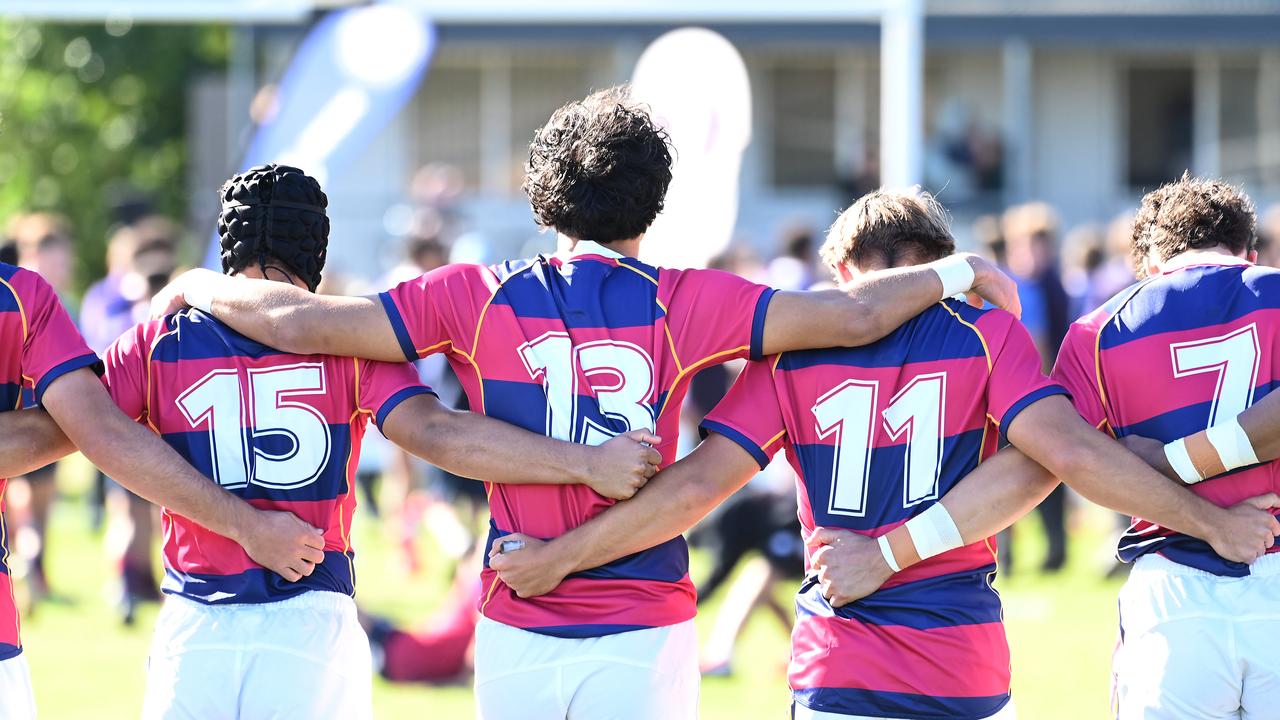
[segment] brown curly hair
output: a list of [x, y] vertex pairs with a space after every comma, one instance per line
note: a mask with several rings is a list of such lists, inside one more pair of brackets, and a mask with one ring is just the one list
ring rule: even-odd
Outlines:
[[1256, 249], [1255, 207], [1248, 196], [1239, 188], [1221, 180], [1193, 177], [1185, 172], [1182, 177], [1147, 194], [1143, 199], [1133, 223], [1131, 242], [1132, 260], [1141, 273], [1145, 271], [1144, 260], [1153, 248], [1161, 259], [1167, 260], [1189, 250], [1220, 246], [1236, 254]]
[[672, 153], [668, 133], [654, 122], [647, 110], [631, 102], [627, 85], [597, 91], [583, 99], [561, 106], [532, 138], [523, 189], [528, 196], [537, 223], [576, 239], [606, 243], [636, 237], [645, 232], [663, 208], [665, 195], [671, 180]]

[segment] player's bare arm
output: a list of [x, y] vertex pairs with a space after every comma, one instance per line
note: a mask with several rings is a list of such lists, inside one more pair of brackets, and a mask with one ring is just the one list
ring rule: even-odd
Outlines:
[[1273, 545], [1280, 526], [1270, 512], [1262, 509], [1280, 506], [1280, 498], [1271, 493], [1228, 508], [1221, 508], [1197, 496], [1188, 489], [1154, 472], [1136, 456], [1082, 420], [1063, 396], [1054, 396], [1037, 401], [1017, 416], [1007, 429], [1010, 442], [1089, 500], [1122, 513], [1140, 517], [1167, 528], [1205, 540], [1221, 557], [1238, 562], [1251, 562]]
[[[980, 464], [940, 500], [952, 518], [965, 545], [977, 542], [1001, 532], [1034, 508], [1058, 485], [1058, 481], [1042, 467], [1015, 448], [1006, 448]], [[810, 561], [819, 578], [824, 597], [836, 608], [876, 592], [894, 573], [876, 540], [870, 537], [842, 529], [818, 528], [806, 541], [811, 549]], [[900, 570], [919, 562], [920, 558], [903, 525], [888, 534]]]
[[219, 487], [191, 467], [158, 436], [129, 419], [114, 404], [99, 380], [87, 369], [80, 369], [57, 378], [43, 395], [43, 405], [69, 439], [101, 470], [146, 500], [165, 507], [239, 543], [254, 561], [293, 582], [312, 572], [314, 564], [323, 560], [323, 537], [319, 531], [290, 513], [258, 510]]
[[245, 336], [282, 351], [301, 355], [325, 354], [402, 363], [404, 356], [383, 306], [377, 297], [350, 297], [317, 295], [291, 284], [247, 277], [232, 277], [204, 269], [195, 269], [182, 274], [153, 299], [152, 315], [158, 317], [190, 307], [200, 307]]
[[[1249, 445], [1252, 453], [1250, 460], [1265, 462], [1280, 458], [1280, 393], [1270, 393], [1251, 407], [1225, 423], [1219, 423], [1224, 429], [1233, 422], [1237, 423], [1244, 438], [1234, 437], [1237, 446]], [[1222, 454], [1215, 445], [1209, 429], [1181, 439], [1184, 448], [1189, 451], [1187, 460], [1192, 460], [1198, 475], [1205, 480], [1237, 467], [1229, 458], [1225, 464]], [[1123, 445], [1161, 473], [1174, 480], [1185, 481], [1171, 464], [1168, 444], [1146, 437], [1132, 435], [1119, 439]], [[1228, 433], [1224, 433], [1228, 442], [1232, 439]], [[1229, 452], [1236, 448], [1223, 448]]]
[[74, 451], [75, 447], [49, 415], [42, 408], [0, 413], [0, 477], [13, 477], [31, 472], [59, 459]]
[[661, 457], [651, 445], [659, 443], [661, 439], [645, 430], [626, 433], [595, 447], [551, 439], [486, 416], [447, 408], [435, 396], [423, 394], [409, 399], [397, 406], [383, 422], [382, 429], [387, 438], [405, 450], [456, 475], [496, 483], [547, 484], [584, 484], [606, 497], [623, 500], [631, 498], [655, 473]]
[[[860, 346], [879, 340], [910, 319], [945, 297], [966, 291], [1018, 316], [1021, 310], [1015, 283], [988, 260], [969, 253], [960, 253], [931, 263], [884, 270], [866, 275], [847, 284], [840, 290], [804, 292], [777, 292], [770, 301], [765, 321], [762, 348], [765, 355], [788, 351], [833, 346]], [[964, 277], [953, 280], [958, 270]], [[972, 271], [970, 278], [961, 265]]]
[[[616, 505], [558, 538], [547, 542], [521, 534], [508, 535], [497, 539], [490, 550], [490, 566], [520, 597], [534, 597], [551, 591], [569, 574], [596, 567], [620, 558], [658, 545], [683, 533], [730, 495], [745, 485], [760, 470], [756, 460], [738, 444], [713, 432], [690, 455], [657, 474], [635, 498]], [[503, 544], [510, 541], [524, 542], [522, 549], [503, 553]]]

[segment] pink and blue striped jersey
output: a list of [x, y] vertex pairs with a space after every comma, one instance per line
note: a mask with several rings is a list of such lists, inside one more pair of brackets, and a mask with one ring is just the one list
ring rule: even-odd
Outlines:
[[[72, 371], [88, 367], [98, 368], [98, 358], [87, 346], [51, 287], [37, 273], [0, 263], [0, 357], [0, 412], [22, 409], [24, 392], [32, 393], [35, 404], [40, 403], [46, 390], [53, 381]], [[20, 624], [8, 566], [8, 529], [0, 515], [0, 657], [1, 661], [21, 654]], [[0, 498], [7, 481], [0, 477]]]
[[[781, 447], [796, 472], [800, 523], [806, 536], [817, 527], [840, 528], [871, 536], [883, 535], [931, 506], [996, 449], [1002, 432], [1017, 414], [1039, 399], [1065, 392], [1042, 374], [1040, 357], [1025, 327], [1003, 310], [980, 310], [949, 299], [923, 312], [882, 340], [869, 346], [785, 353], [748, 366], [724, 400], [703, 420], [702, 431], [719, 433], [743, 446], [764, 467]], [[1010, 665], [999, 597], [991, 585], [996, 571], [994, 537], [922, 561], [893, 576], [878, 592], [835, 610], [824, 598], [812, 572], [798, 591], [789, 678], [795, 701], [817, 712], [888, 718], [987, 718], [1009, 702]]]
[[[1134, 434], [1168, 442], [1238, 414], [1271, 391], [1280, 380], [1280, 355], [1273, 350], [1280, 341], [1280, 272], [1224, 257], [1222, 264], [1204, 264], [1171, 271], [1136, 283], [1072, 325], [1059, 352], [1053, 376], [1071, 390], [1078, 413], [1088, 422], [1119, 437]], [[1151, 551], [1197, 569], [1224, 576], [1247, 576], [1248, 566], [1222, 559], [1204, 541], [1174, 532], [1136, 518], [1118, 543], [1118, 557], [1127, 563]], [[1191, 487], [1192, 491], [1217, 505], [1228, 506], [1255, 495], [1280, 490], [1278, 463], [1272, 462], [1239, 469]]]
[[[399, 285], [381, 296], [407, 360], [445, 351], [466, 392], [473, 410], [558, 439], [596, 444], [625, 431], [657, 428], [664, 465], [675, 460], [680, 408], [691, 377], [701, 368], [758, 353], [771, 290], [721, 271], [657, 269], [588, 242], [591, 252], [563, 258], [542, 256], [493, 266], [452, 265]], [[695, 615], [695, 593], [688, 576], [688, 550], [683, 538], [678, 538], [593, 570], [569, 576], [555, 591], [537, 598], [519, 599], [486, 565], [481, 610], [490, 619], [534, 632], [563, 637], [590, 637], [684, 622]], [[605, 510], [614, 502], [581, 485], [490, 484], [488, 488], [491, 514], [490, 540], [514, 530], [545, 539], [558, 536]]]
[[126, 414], [155, 431], [191, 465], [257, 508], [288, 511], [325, 532], [325, 558], [309, 576], [293, 584], [252, 561], [239, 544], [167, 509], [162, 513], [165, 575], [161, 590], [206, 604], [263, 603], [282, 600], [313, 589], [354, 595], [354, 558], [349, 531], [356, 502], [354, 482], [361, 442], [370, 417], [380, 424], [398, 404], [415, 395], [429, 393], [411, 366], [328, 356], [301, 356], [282, 353], [246, 338], [199, 310], [192, 310], [138, 325], [123, 335], [105, 353], [106, 380], [113, 399]]

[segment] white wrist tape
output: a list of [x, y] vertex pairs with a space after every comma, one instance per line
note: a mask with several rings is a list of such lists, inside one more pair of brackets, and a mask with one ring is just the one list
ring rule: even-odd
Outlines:
[[184, 299], [188, 305], [194, 308], [199, 309], [208, 314], [212, 315], [212, 310], [213, 294], [208, 286], [203, 286], [199, 283], [193, 283], [192, 286], [184, 290]]
[[1197, 483], [1204, 479], [1195, 466], [1190, 457], [1186, 447], [1184, 437], [1169, 443], [1164, 446], [1165, 457], [1182, 482], [1189, 485]]
[[1226, 471], [1250, 465], [1258, 464], [1259, 460], [1249, 438], [1238, 421], [1238, 417], [1233, 417], [1229, 420], [1207, 429], [1207, 438], [1217, 452]]
[[886, 562], [894, 573], [902, 571], [895, 558], [891, 547], [886, 535], [882, 535], [877, 538], [879, 547]]
[[905, 524], [919, 557], [923, 560], [963, 546], [961, 534], [949, 513], [941, 503], [936, 503], [920, 514], [914, 517]]
[[936, 262], [933, 267], [943, 286], [942, 299], [948, 298], [966, 292], [971, 289], [975, 278], [975, 272], [964, 255], [953, 255]]

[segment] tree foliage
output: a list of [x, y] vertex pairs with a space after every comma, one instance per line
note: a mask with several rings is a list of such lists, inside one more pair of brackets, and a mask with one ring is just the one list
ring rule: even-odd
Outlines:
[[105, 24], [85, 25], [35, 23], [18, 19], [0, 19], [0, 229], [16, 213], [37, 210], [55, 211], [68, 217], [74, 230], [79, 259], [78, 278], [81, 287], [104, 272], [106, 235], [116, 221], [112, 207], [125, 195], [135, 191], [149, 200], [156, 211], [181, 220], [185, 215], [187, 81], [197, 73], [225, 68], [229, 39], [225, 26], [134, 25], [125, 19], [109, 19]]

